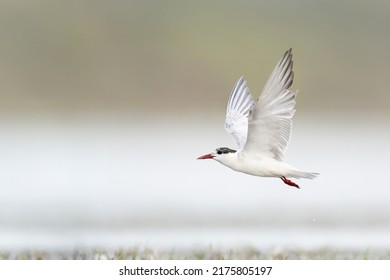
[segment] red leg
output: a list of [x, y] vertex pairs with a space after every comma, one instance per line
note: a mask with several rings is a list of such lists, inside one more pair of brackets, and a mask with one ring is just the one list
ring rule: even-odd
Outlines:
[[295, 183], [283, 176], [281, 178], [285, 184], [289, 185], [290, 186], [295, 187], [299, 189], [300, 187]]

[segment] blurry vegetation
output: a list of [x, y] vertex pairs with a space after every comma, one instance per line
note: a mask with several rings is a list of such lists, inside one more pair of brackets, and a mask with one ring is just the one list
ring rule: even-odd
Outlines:
[[65, 259], [86, 260], [154, 260], [152, 259], [161, 260], [183, 259], [198, 260], [233, 260], [237, 259], [254, 260], [317, 260], [367, 260], [390, 259], [390, 252], [386, 251], [365, 250], [365, 251], [335, 249], [331, 248], [323, 248], [310, 250], [294, 249], [278, 249], [260, 250], [253, 248], [229, 249], [221, 250], [212, 248], [192, 250], [157, 250], [149, 248], [141, 248], [135, 247], [128, 249], [120, 249], [113, 251], [99, 249], [91, 250], [77, 250], [73, 252], [54, 252], [48, 253], [40, 251], [25, 251], [18, 253], [0, 253], [0, 259], [20, 259], [24, 260], [29, 259], [57, 259], [61, 260]]

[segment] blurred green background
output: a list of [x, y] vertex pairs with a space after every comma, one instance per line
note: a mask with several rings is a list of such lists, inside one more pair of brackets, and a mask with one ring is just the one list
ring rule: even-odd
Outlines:
[[57, 115], [88, 112], [139, 112], [146, 115], [152, 112], [171, 114], [181, 112], [218, 110], [218, 114], [224, 111], [229, 92], [240, 75], [245, 75], [254, 96], [259, 93], [274, 65], [286, 49], [293, 47], [295, 62], [295, 87], [300, 90], [298, 107], [301, 112], [312, 110], [318, 114], [351, 111], [388, 115], [390, 104], [388, 89], [388, 69], [390, 62], [390, 16], [390, 3], [386, 1], [311, 1], [307, 0], [291, 1], [232, 1], [155, 1], [26, 1], [0, 1], [0, 113], [27, 116], [48, 113]]

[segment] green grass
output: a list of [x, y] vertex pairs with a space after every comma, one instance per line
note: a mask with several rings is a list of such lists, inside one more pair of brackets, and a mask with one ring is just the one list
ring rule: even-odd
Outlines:
[[0, 259], [42, 260], [49, 259], [53, 259], [64, 260], [68, 259], [81, 260], [92, 260], [97, 259], [105, 260], [109, 259], [118, 260], [173, 260], [177, 259], [200, 260], [237, 260], [235, 259], [252, 260], [256, 259], [265, 260], [349, 260], [390, 259], [390, 251], [375, 251], [367, 250], [363, 251], [345, 250], [341, 250], [329, 248], [325, 248], [314, 250], [288, 249], [279, 250], [275, 249], [267, 250], [260, 250], [252, 248], [221, 250], [211, 248], [196, 250], [156, 250], [149, 248], [130, 248], [128, 249], [118, 249], [113, 251], [97, 249], [87, 250], [78, 250], [70, 252], [21, 251], [16, 253], [8, 252], [0, 252]]

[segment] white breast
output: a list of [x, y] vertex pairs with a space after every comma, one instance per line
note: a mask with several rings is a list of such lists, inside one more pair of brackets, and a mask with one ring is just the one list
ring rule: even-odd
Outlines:
[[233, 154], [228, 154], [222, 157], [214, 158], [218, 161], [228, 167], [236, 171], [246, 173], [252, 175], [264, 177], [280, 177], [287, 173], [291, 170], [291, 167], [285, 163], [268, 157], [260, 156], [255, 157], [247, 154], [239, 153], [231, 153]]

